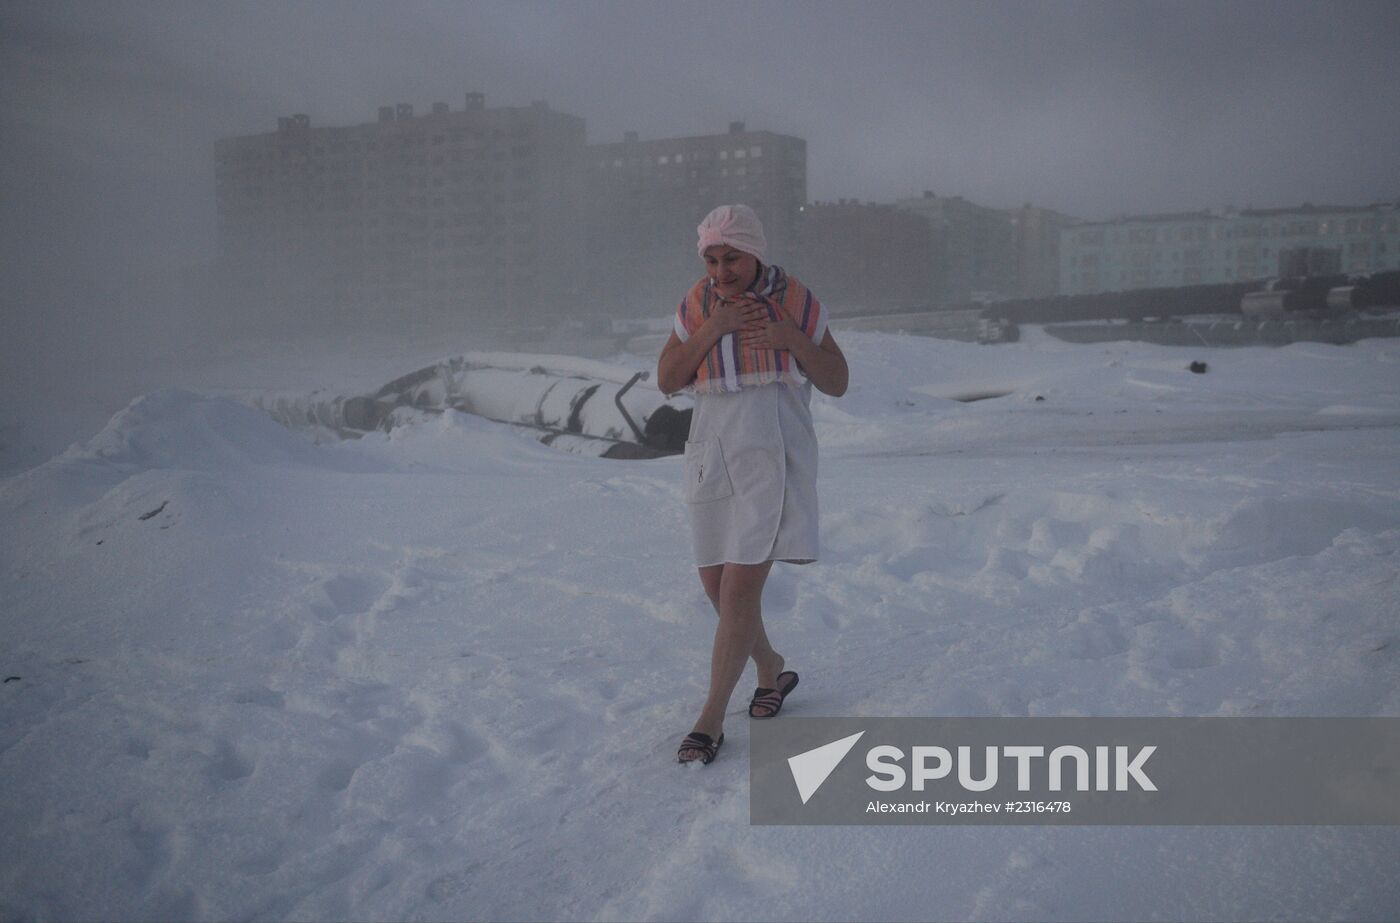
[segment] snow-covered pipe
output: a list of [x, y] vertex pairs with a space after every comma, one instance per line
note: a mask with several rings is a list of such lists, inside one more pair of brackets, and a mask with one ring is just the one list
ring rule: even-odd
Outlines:
[[[372, 395], [341, 396], [318, 393], [302, 396], [259, 396], [254, 403], [285, 425], [321, 427], [344, 437], [392, 427], [394, 410], [403, 406], [436, 413], [451, 409], [545, 431], [545, 441], [562, 448], [610, 457], [651, 457], [682, 452], [689, 422], [690, 400], [684, 397], [670, 398], [657, 391], [648, 374], [575, 357], [503, 353], [471, 353], [431, 365], [389, 382]], [[610, 444], [594, 451], [588, 439]]]

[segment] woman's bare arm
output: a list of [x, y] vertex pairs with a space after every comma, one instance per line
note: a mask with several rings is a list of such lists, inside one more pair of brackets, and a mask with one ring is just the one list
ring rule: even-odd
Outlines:
[[683, 389], [694, 379], [699, 365], [707, 353], [719, 339], [718, 335], [702, 336], [703, 328], [683, 342], [673, 330], [658, 359], [657, 376], [657, 386], [664, 394], [673, 394]]
[[840, 397], [847, 391], [849, 380], [849, 368], [843, 353], [828, 329], [819, 345], [798, 331], [799, 336], [793, 338], [790, 351], [812, 384], [823, 393], [835, 397]]

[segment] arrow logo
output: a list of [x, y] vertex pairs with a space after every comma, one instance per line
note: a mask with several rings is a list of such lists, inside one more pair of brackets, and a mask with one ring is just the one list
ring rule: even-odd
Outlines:
[[830, 775], [865, 732], [861, 731], [857, 733], [789, 758], [788, 762], [802, 802], [804, 806]]

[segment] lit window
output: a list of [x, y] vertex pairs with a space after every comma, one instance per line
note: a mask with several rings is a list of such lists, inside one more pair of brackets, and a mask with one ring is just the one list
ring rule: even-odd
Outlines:
[[728, 159], [728, 150], [721, 150], [719, 153], [719, 159], [724, 160]]
[[669, 157], [666, 155], [662, 155], [658, 158], [660, 165], [665, 165], [669, 163]]
[[739, 149], [734, 152], [734, 157], [737, 159], [741, 159], [745, 157], [747, 153], [745, 149]]
[[758, 157], [762, 156], [762, 147], [757, 145], [750, 147], [750, 157]]

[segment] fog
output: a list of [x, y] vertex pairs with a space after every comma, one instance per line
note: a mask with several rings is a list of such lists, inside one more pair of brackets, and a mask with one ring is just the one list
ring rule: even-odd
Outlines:
[[[1400, 42], [1400, 7], [1392, 3], [1013, 4], [845, 3], [480, 3], [468, 4], [10, 3], [0, 6], [0, 168], [4, 338], [0, 470], [35, 463], [140, 392], [166, 384], [197, 385], [198, 357], [221, 342], [282, 334], [286, 317], [251, 304], [236, 282], [219, 275], [214, 150], [217, 139], [275, 131], [279, 117], [306, 112], [314, 127], [368, 124], [381, 105], [411, 102], [420, 115], [441, 99], [458, 111], [466, 92], [484, 92], [487, 106], [528, 106], [536, 100], [585, 121], [588, 144], [722, 133], [730, 122], [806, 139], [806, 197], [886, 202], [930, 190], [1003, 209], [1031, 203], [1082, 218], [1234, 205], [1363, 204], [1400, 198], [1395, 152], [1400, 146], [1400, 85], [1393, 68]], [[626, 301], [628, 276], [603, 248], [588, 251], [582, 272]], [[611, 306], [589, 290], [587, 302], [534, 305], [536, 311], [607, 318]], [[468, 324], [444, 332], [443, 354], [479, 346]], [[701, 214], [683, 214], [675, 225], [692, 228]], [[353, 323], [311, 324], [345, 334]]]

